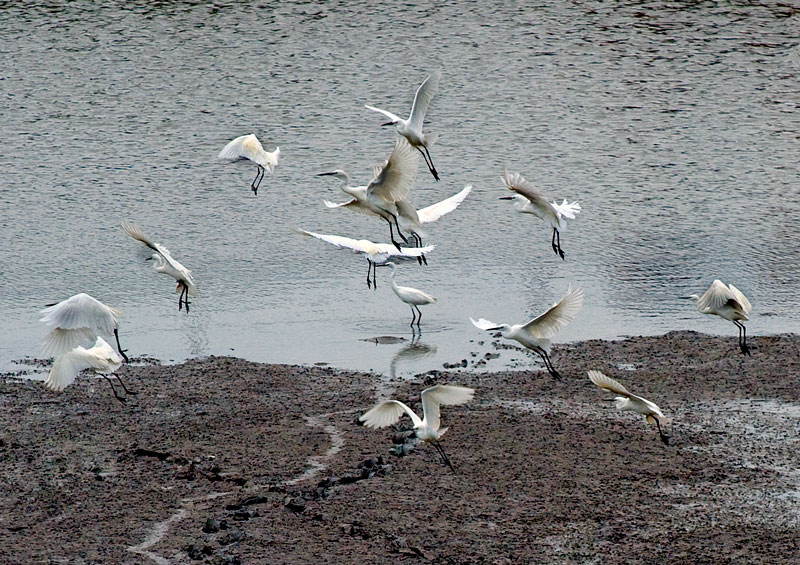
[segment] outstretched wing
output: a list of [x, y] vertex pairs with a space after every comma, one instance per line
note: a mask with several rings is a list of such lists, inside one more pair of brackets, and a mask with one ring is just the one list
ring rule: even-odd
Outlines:
[[218, 156], [219, 159], [230, 160], [249, 159], [257, 162], [259, 154], [263, 151], [263, 147], [254, 134], [248, 134], [236, 138], [230, 141], [220, 152]]
[[458, 405], [466, 403], [473, 398], [475, 390], [471, 388], [453, 385], [436, 385], [423, 390], [421, 395], [423, 408], [424, 419], [433, 429], [438, 430], [440, 426], [440, 405]]
[[367, 197], [374, 195], [388, 202], [394, 202], [405, 199], [409, 191], [415, 182], [419, 156], [417, 151], [402, 137], [398, 137], [391, 155], [379, 174], [370, 182], [367, 188]]
[[358, 418], [366, 427], [375, 428], [380, 428], [395, 424], [400, 418], [405, 411], [410, 417], [415, 427], [419, 426], [422, 422], [419, 418], [408, 406], [401, 402], [396, 400], [389, 400], [380, 403]]
[[79, 327], [81, 328], [67, 329], [55, 328], [44, 337], [41, 343], [41, 350], [43, 355], [56, 357], [68, 352], [79, 346], [88, 347], [94, 342], [97, 336], [93, 330], [87, 327]]
[[472, 185], [466, 185], [461, 191], [450, 197], [437, 203], [417, 211], [420, 223], [426, 223], [435, 222], [444, 215], [456, 209], [470, 193], [472, 189]]
[[733, 284], [729, 284], [729, 289], [735, 299], [740, 305], [742, 310], [745, 315], [749, 315], [752, 310], [752, 306], [750, 302], [743, 293], [736, 288]]
[[581, 210], [580, 204], [576, 201], [569, 203], [565, 198], [561, 204], [556, 203], [555, 201], [551, 203], [552, 206], [560, 216], [569, 219], [575, 219], [575, 217]]
[[121, 316], [121, 311], [109, 307], [85, 293], [81, 293], [40, 311], [44, 315], [40, 320], [49, 326], [69, 330], [80, 328], [89, 328], [97, 334], [111, 335], [116, 325], [116, 317]]
[[[732, 301], [731, 306], [741, 309], [744, 313], [744, 306], [738, 299], [739, 295], [744, 296], [737, 290], [735, 294], [729, 287], [717, 279], [710, 286], [697, 302], [697, 308], [701, 311], [718, 311]], [[748, 306], [751, 304], [747, 301]]]
[[325, 241], [341, 248], [347, 248], [366, 253], [367, 249], [361, 240], [357, 240], [342, 236], [320, 234], [299, 229], [298, 228], [298, 233]]
[[155, 242], [146, 236], [140, 226], [128, 220], [123, 220], [122, 226], [126, 233], [133, 238], [143, 243], [160, 254], [164, 259], [168, 263], [176, 270], [183, 275], [187, 282], [194, 284], [190, 270], [185, 267], [179, 262], [173, 258], [169, 250], [164, 246], [159, 243]]
[[380, 113], [387, 117], [392, 123], [397, 123], [401, 118], [394, 114], [390, 112], [368, 105], [364, 106], [369, 109]]
[[570, 287], [564, 297], [557, 303], [544, 313], [522, 326], [522, 330], [526, 331], [537, 338], [551, 338], [566, 325], [573, 320], [582, 307], [583, 301], [583, 291], [579, 288], [573, 289]]
[[482, 318], [476, 321], [470, 317], [470, 320], [474, 326], [480, 329], [485, 330], [492, 330], [499, 329], [501, 325]]
[[409, 119], [409, 124], [411, 128], [421, 131], [424, 119], [431, 101], [437, 89], [441, 74], [438, 70], [427, 77], [425, 81], [419, 87], [416, 92]]
[[614, 379], [597, 370], [588, 370], [588, 378], [596, 385], [601, 388], [623, 396], [629, 397], [631, 395], [623, 385]]
[[505, 171], [501, 179], [508, 189], [516, 193], [521, 195], [531, 202], [532, 205], [544, 213], [547, 211], [554, 213], [551, 205], [536, 189], [533, 185], [529, 182], [519, 173], [511, 173]]

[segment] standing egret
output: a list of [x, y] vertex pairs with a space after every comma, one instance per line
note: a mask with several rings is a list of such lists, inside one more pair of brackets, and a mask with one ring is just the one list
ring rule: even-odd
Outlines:
[[621, 396], [616, 396], [613, 400], [617, 409], [625, 411], [632, 411], [644, 415], [648, 423], [657, 425], [661, 441], [666, 445], [669, 445], [669, 437], [662, 431], [660, 420], [665, 418], [659, 407], [652, 402], [639, 396], [629, 393], [623, 385], [614, 379], [607, 376], [600, 371], [590, 370], [588, 374], [589, 379], [596, 385], [602, 389], [612, 392]]
[[518, 173], [511, 174], [506, 170], [502, 179], [508, 189], [515, 192], [514, 196], [501, 197], [500, 200], [514, 200], [514, 207], [518, 212], [532, 214], [549, 224], [553, 228], [553, 233], [551, 245], [555, 253], [564, 259], [565, 255], [560, 243], [560, 233], [566, 226], [565, 219], [574, 219], [576, 214], [580, 212], [581, 208], [578, 202], [568, 203], [566, 199], [560, 205], [555, 202], [550, 203], [536, 190], [534, 186]]
[[[385, 263], [391, 257], [400, 257], [415, 258], [424, 253], [432, 251], [436, 246], [431, 245], [420, 248], [403, 248], [397, 249], [392, 245], [385, 243], [374, 243], [368, 240], [357, 240], [341, 236], [319, 234], [298, 229], [298, 233], [325, 241], [341, 248], [348, 248], [366, 255], [368, 262], [367, 285], [376, 289], [375, 266]], [[370, 281], [370, 272], [372, 272], [372, 281]]]
[[44, 339], [42, 343], [42, 350], [45, 355], [59, 356], [73, 349], [77, 346], [88, 346], [95, 341], [98, 334], [115, 336], [118, 350], [126, 362], [130, 361], [120, 345], [118, 333], [118, 318], [123, 312], [106, 305], [85, 293], [80, 293], [56, 304], [49, 305], [40, 312], [44, 316], [39, 320], [54, 329]]
[[177, 281], [176, 291], [180, 291], [179, 300], [179, 312], [185, 306], [187, 315], [189, 311], [189, 296], [196, 296], [195, 284], [190, 270], [186, 268], [171, 256], [169, 250], [162, 245], [153, 241], [146, 236], [138, 225], [128, 220], [124, 220], [121, 225], [127, 234], [157, 252], [147, 260], [156, 260], [153, 268], [156, 272], [170, 276]]
[[475, 390], [470, 388], [452, 385], [435, 385], [422, 391], [421, 395], [424, 418], [420, 419], [407, 405], [397, 400], [388, 400], [380, 403], [358, 418], [366, 427], [375, 428], [381, 428], [395, 424], [400, 418], [404, 411], [411, 418], [416, 436], [421, 441], [431, 443], [436, 448], [444, 463], [454, 471], [452, 464], [438, 441], [448, 428], [440, 428], [440, 405], [460, 405], [472, 400]]
[[389, 158], [382, 166], [374, 168], [374, 177], [367, 187], [365, 198], [365, 205], [371, 212], [384, 218], [389, 224], [391, 241], [399, 250], [401, 246], [395, 241], [392, 231], [392, 221], [400, 237], [408, 244], [407, 239], [400, 230], [398, 219], [399, 212], [397, 203], [406, 199], [409, 191], [415, 182], [418, 165], [418, 158], [404, 138], [399, 137]]
[[274, 152], [268, 152], [264, 150], [260, 142], [254, 134], [249, 134], [238, 137], [229, 142], [221, 151], [218, 156], [219, 159], [231, 162], [242, 160], [249, 160], [257, 164], [257, 174], [250, 187], [256, 196], [260, 184], [266, 169], [272, 174], [277, 166], [281, 148], [277, 147]]
[[411, 327], [413, 328], [415, 320], [418, 328], [419, 327], [422, 315], [419, 306], [437, 302], [436, 298], [426, 292], [410, 287], [400, 286], [395, 282], [396, 266], [394, 263], [389, 261], [384, 264], [392, 268], [390, 276], [392, 289], [397, 296], [404, 302], [410, 306], [412, 313]]
[[746, 329], [741, 320], [749, 320], [748, 316], [751, 312], [752, 308], [750, 301], [733, 285], [726, 285], [719, 280], [715, 280], [701, 298], [694, 294], [689, 297], [695, 302], [697, 308], [701, 313], [716, 315], [734, 323], [739, 330], [738, 343], [743, 354], [751, 355], [750, 350], [746, 343]]
[[[122, 365], [122, 359], [102, 337], [97, 337], [94, 346], [88, 349], [78, 346], [56, 358], [51, 368], [48, 378], [45, 383], [48, 388], [57, 391], [61, 391], [66, 387], [74, 382], [75, 378], [80, 371], [90, 368], [107, 380], [111, 386], [115, 398], [125, 404], [126, 399], [118, 394], [111, 380], [107, 375], [116, 371]], [[123, 381], [117, 376], [120, 383], [127, 394], [136, 394], [135, 392], [128, 390]]]
[[385, 115], [390, 121], [381, 125], [383, 126], [396, 125], [398, 133], [402, 136], [415, 148], [421, 153], [431, 173], [436, 181], [440, 180], [437, 172], [434, 166], [428, 148], [436, 141], [436, 134], [429, 134], [425, 135], [422, 133], [423, 123], [428, 107], [436, 91], [441, 74], [437, 71], [427, 77], [417, 90], [415, 96], [409, 118], [405, 120], [390, 112], [369, 105], [365, 107]]
[[535, 352], [542, 358], [549, 373], [558, 380], [562, 380], [549, 358], [551, 338], [577, 315], [583, 305], [583, 291], [579, 288], [573, 290], [570, 286], [564, 297], [544, 313], [525, 324], [498, 324], [482, 318], [476, 321], [470, 317], [472, 324], [480, 329], [489, 331], [500, 330], [503, 338], [515, 340], [527, 348]]

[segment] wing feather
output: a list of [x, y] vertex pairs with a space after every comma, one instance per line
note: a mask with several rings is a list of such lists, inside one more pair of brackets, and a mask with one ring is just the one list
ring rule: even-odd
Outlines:
[[380, 403], [359, 417], [359, 421], [363, 422], [366, 427], [375, 428], [380, 428], [392, 425], [398, 422], [404, 411], [410, 416], [415, 427], [421, 424], [421, 420], [408, 406], [401, 402], [396, 400], [389, 400]]
[[589, 370], [588, 375], [589, 379], [596, 385], [601, 388], [627, 397], [632, 396], [623, 385], [614, 379], [597, 370]]
[[570, 287], [564, 297], [557, 303], [544, 313], [522, 326], [522, 330], [526, 331], [538, 338], [551, 338], [566, 325], [573, 320], [582, 307], [584, 295], [583, 290], [579, 288], [573, 289]]
[[417, 211], [420, 223], [426, 223], [435, 222], [444, 215], [456, 209], [470, 193], [472, 189], [472, 185], [466, 185], [461, 191], [450, 197], [437, 203]]
[[391, 155], [383, 167], [379, 175], [370, 182], [367, 188], [367, 197], [374, 195], [383, 200], [390, 202], [394, 202], [405, 199], [416, 179], [419, 155], [417, 151], [411, 147], [404, 137], [398, 137]]
[[43, 339], [41, 343], [41, 348], [42, 354], [48, 357], [56, 357], [68, 352], [79, 346], [88, 347], [95, 341], [96, 337], [95, 332], [85, 326], [80, 328], [68, 329], [56, 328], [49, 332]]
[[421, 132], [424, 119], [431, 101], [437, 90], [441, 74], [438, 70], [427, 77], [423, 83], [419, 87], [416, 92], [409, 119], [409, 124], [411, 128]]
[[752, 310], [752, 306], [750, 302], [742, 292], [737, 289], [733, 284], [729, 284], [729, 289], [741, 307], [742, 310], [745, 315], [749, 315]]
[[470, 317], [470, 320], [474, 326], [480, 329], [484, 330], [488, 330], [497, 329], [501, 325], [490, 321], [483, 318], [481, 318], [477, 321]]
[[81, 293], [40, 311], [43, 316], [40, 320], [49, 326], [68, 330], [80, 328], [89, 328], [97, 334], [110, 335], [116, 326], [117, 317], [121, 315], [120, 311], [109, 307], [85, 293]]
[[392, 113], [369, 105], [365, 105], [366, 108], [380, 113], [387, 117], [392, 123], [396, 123], [402, 119], [400, 117]]

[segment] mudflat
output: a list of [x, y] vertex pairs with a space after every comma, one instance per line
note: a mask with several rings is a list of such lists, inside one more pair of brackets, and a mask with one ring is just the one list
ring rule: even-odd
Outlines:
[[[0, 554], [1, 563], [496, 563], [796, 563], [800, 546], [800, 335], [751, 338], [753, 357], [742, 356], [734, 338], [675, 332], [661, 336], [555, 345], [552, 358], [564, 381], [554, 381], [532, 357], [529, 370], [482, 372], [470, 368], [427, 372], [409, 380], [317, 367], [256, 364], [236, 358], [212, 357], [169, 366], [125, 366], [119, 374], [137, 393], [124, 405], [113, 398], [107, 382], [84, 375], [59, 395], [40, 383], [5, 376], [0, 383]], [[443, 425], [449, 427], [441, 442], [456, 470], [445, 467], [431, 445], [411, 446], [401, 429], [370, 430], [359, 426], [356, 418], [375, 403], [378, 389], [418, 409], [421, 389], [437, 382], [475, 387], [475, 398], [468, 405], [442, 408]], [[639, 414], [617, 411], [585, 374], [597, 368], [660, 406], [667, 418], [668, 447]]]

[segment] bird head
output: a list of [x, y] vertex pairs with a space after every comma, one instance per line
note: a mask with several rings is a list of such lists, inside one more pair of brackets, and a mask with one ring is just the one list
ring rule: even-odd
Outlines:
[[317, 176], [333, 176], [342, 181], [345, 185], [349, 184], [350, 178], [348, 174], [343, 170], [338, 169], [328, 172], [318, 173]]

